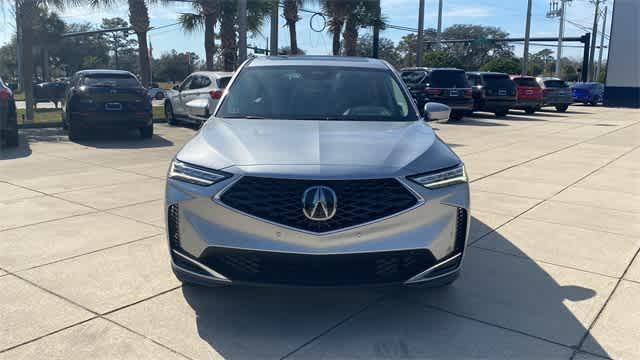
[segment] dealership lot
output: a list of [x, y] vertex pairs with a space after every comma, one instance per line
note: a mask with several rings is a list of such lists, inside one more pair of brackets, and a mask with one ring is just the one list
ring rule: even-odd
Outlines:
[[555, 359], [640, 358], [640, 191], [640, 110], [572, 106], [567, 113], [541, 112], [530, 116], [516, 110], [502, 120], [482, 113], [458, 123], [433, 123], [438, 133], [465, 160], [471, 180], [473, 221], [463, 276], [450, 288], [432, 290], [416, 288], [287, 289], [230, 287], [209, 289], [180, 285], [171, 273], [164, 236], [162, 204], [165, 171], [171, 158], [194, 133], [191, 129], [157, 124], [155, 138], [142, 142], [134, 133], [70, 143], [60, 129], [23, 129], [21, 148], [1, 151], [0, 167], [0, 359], [93, 359], [328, 358], [534, 358]]

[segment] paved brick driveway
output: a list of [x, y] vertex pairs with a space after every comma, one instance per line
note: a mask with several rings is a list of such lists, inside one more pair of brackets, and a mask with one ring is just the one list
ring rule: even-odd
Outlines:
[[594, 359], [598, 356], [640, 359], [640, 159], [640, 111], [576, 106], [568, 113], [513, 114], [500, 120], [481, 115], [458, 124], [432, 124], [466, 161], [473, 182], [471, 247], [461, 279], [450, 289], [328, 289], [216, 288], [181, 287], [170, 272], [164, 239], [161, 206], [164, 173], [171, 157], [194, 131], [157, 125], [157, 135], [148, 142], [125, 136], [116, 141], [100, 139], [71, 144], [60, 130], [46, 129], [24, 131], [28, 146], [0, 153], [0, 359], [205, 359], [222, 357], [236, 359], [289, 358], [487, 358]]

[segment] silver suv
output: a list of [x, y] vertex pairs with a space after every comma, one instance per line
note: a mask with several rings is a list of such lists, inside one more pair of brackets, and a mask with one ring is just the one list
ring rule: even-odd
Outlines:
[[207, 99], [208, 102], [206, 110], [210, 115], [214, 110], [222, 96], [225, 89], [232, 76], [232, 73], [226, 72], [218, 72], [203, 71], [191, 73], [181, 84], [175, 86], [170, 90], [166, 92], [166, 97], [164, 105], [165, 116], [169, 123], [173, 125], [180, 121], [185, 121], [199, 124], [202, 119], [189, 116], [187, 109], [187, 103], [197, 99]]
[[[230, 84], [215, 113], [175, 157], [168, 175], [166, 193], [167, 232], [173, 270], [181, 281], [206, 285], [244, 283], [280, 285], [323, 286], [378, 284], [421, 284], [442, 285], [452, 283], [459, 273], [467, 239], [469, 220], [469, 189], [463, 163], [420, 117], [409, 92], [394, 70], [384, 61], [362, 58], [305, 56], [301, 57], [260, 57], [246, 61]], [[430, 120], [441, 116], [435, 110], [446, 106], [428, 102], [425, 111]]]

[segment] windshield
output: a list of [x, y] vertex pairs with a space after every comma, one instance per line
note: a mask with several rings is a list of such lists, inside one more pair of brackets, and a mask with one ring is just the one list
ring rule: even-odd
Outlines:
[[546, 87], [551, 88], [567, 88], [568, 86], [564, 81], [560, 80], [545, 80], [544, 83]]
[[466, 75], [464, 71], [444, 71], [433, 71], [431, 75], [431, 82], [430, 86], [437, 88], [466, 88], [470, 87], [467, 81]]
[[515, 88], [515, 84], [508, 75], [496, 75], [492, 74], [490, 75], [483, 75], [484, 80], [487, 86], [494, 88]]
[[517, 85], [521, 86], [532, 87], [539, 87], [539, 85], [535, 79], [533, 78], [516, 78], [513, 80]]
[[83, 85], [97, 87], [139, 87], [140, 84], [136, 78], [130, 75], [126, 74], [90, 74], [84, 75], [83, 80]]
[[375, 121], [409, 121], [417, 119], [410, 107], [408, 100], [390, 71], [333, 67], [287, 66], [271, 66], [269, 67], [249, 67], [242, 71], [232, 85], [216, 115], [225, 118], [260, 118], [306, 120], [352, 120]]

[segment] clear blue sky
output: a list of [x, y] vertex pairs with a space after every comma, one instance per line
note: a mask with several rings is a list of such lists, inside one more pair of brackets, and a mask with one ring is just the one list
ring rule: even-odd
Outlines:
[[[443, 21], [443, 28], [455, 24], [473, 24], [497, 26], [508, 32], [513, 36], [523, 36], [527, 0], [444, 0]], [[203, 55], [203, 33], [185, 34], [177, 25], [149, 32], [154, 51], [154, 57], [172, 49], [179, 51], [192, 51]], [[417, 28], [418, 0], [382, 0], [382, 11], [391, 24]], [[298, 24], [298, 45], [309, 54], [329, 54], [331, 50], [331, 38], [329, 34], [315, 32], [310, 29], [310, 15], [302, 13], [302, 19]], [[128, 15], [125, 1], [118, 8], [107, 10], [92, 9], [87, 7], [69, 8], [59, 13], [66, 22], [88, 22], [99, 23], [101, 18], [119, 16], [126, 19]], [[558, 20], [545, 18], [549, 0], [533, 0], [532, 36], [558, 36]], [[190, 12], [190, 3], [177, 3], [168, 7], [152, 6], [150, 10], [152, 26], [160, 26], [175, 23], [178, 13]], [[568, 6], [567, 18], [576, 23], [591, 28], [593, 20], [594, 6], [589, 0], [575, 0]], [[8, 41], [14, 28], [14, 22], [6, 0], [0, 15], [0, 45]], [[426, 0], [425, 19], [425, 27], [436, 27], [437, 17], [437, 0]], [[408, 32], [396, 30], [386, 30], [380, 35], [396, 42]], [[288, 32], [283, 26], [284, 20], [280, 18], [279, 46], [289, 45]], [[585, 32], [573, 24], [567, 23], [565, 29], [565, 36], [580, 36]], [[563, 51], [565, 56], [581, 58], [582, 54], [581, 49], [567, 48]], [[250, 44], [254, 44], [265, 47], [266, 40], [261, 34], [247, 40]], [[613, 0], [607, 0], [604, 5], [609, 5], [609, 17], [606, 31], [608, 35]], [[267, 19], [262, 35], [268, 36], [269, 32], [269, 24]], [[307, 9], [318, 9], [308, 1]], [[520, 56], [523, 49], [518, 46], [515, 53]], [[543, 48], [531, 47], [532, 52]], [[363, 29], [363, 33], [371, 30]]]

